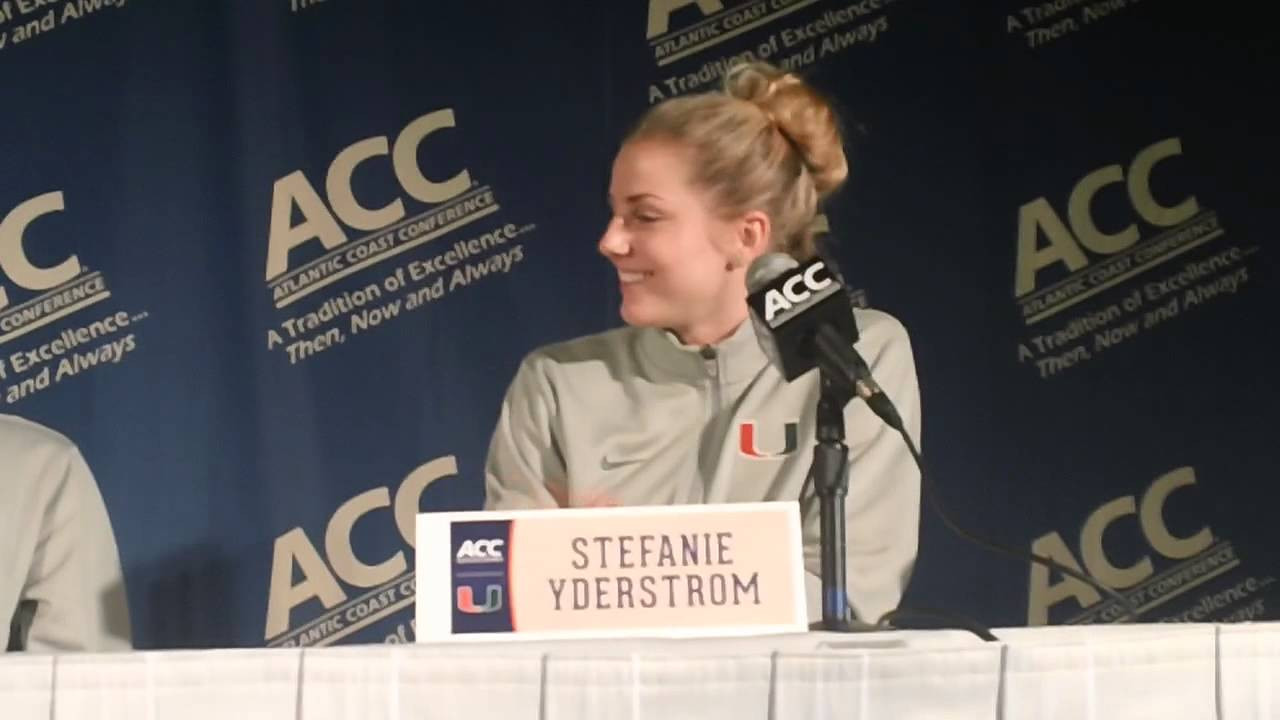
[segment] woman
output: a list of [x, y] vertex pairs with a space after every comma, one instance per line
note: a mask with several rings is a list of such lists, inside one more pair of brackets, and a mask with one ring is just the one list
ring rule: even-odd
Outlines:
[[48, 653], [82, 651], [106, 652], [130, 650], [132, 634], [125, 587], [113, 529], [96, 482], [79, 449], [67, 438], [46, 427], [12, 415], [0, 414], [0, 620], [9, 620], [7, 649]]
[[[848, 169], [835, 116], [828, 104], [797, 76], [759, 63], [734, 67], [726, 76], [725, 91], [671, 99], [650, 109], [623, 143], [613, 165], [609, 194], [613, 215], [597, 247], [618, 272], [626, 327], [537, 349], [523, 360], [504, 401], [486, 466], [486, 509], [743, 502], [801, 499], [810, 621], [820, 620], [818, 505], [810, 490], [800, 498], [814, 443], [818, 374], [814, 371], [788, 384], [760, 349], [747, 311], [745, 273], [752, 260], [767, 252], [787, 252], [803, 262], [816, 253], [810, 228], [820, 201], [844, 181]], [[919, 475], [901, 438], [855, 399], [845, 411], [850, 476], [847, 512], [847, 584], [856, 618], [871, 623], [898, 605], [916, 556], [919, 515]], [[919, 396], [911, 347], [901, 323], [880, 311], [856, 310], [860, 351], [918, 443], [920, 430]]]

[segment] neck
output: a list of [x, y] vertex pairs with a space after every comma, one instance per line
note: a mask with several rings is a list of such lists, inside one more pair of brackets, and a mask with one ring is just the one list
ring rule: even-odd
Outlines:
[[716, 345], [734, 334], [743, 322], [747, 320], [747, 307], [744, 302], [741, 307], [737, 308], [732, 312], [693, 326], [673, 330], [682, 343], [691, 346], [703, 346]]

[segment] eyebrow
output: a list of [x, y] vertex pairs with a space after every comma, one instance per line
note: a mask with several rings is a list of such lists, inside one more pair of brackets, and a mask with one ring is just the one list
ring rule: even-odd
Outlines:
[[[633, 204], [648, 199], [657, 200], [661, 200], [660, 196], [650, 193], [637, 193], [627, 196], [624, 200], [624, 204]], [[611, 206], [613, 205], [613, 197], [607, 194], [606, 199], [607, 203]]]
[[645, 200], [661, 200], [657, 195], [650, 193], [636, 193], [626, 197], [624, 201], [627, 204], [633, 204]]

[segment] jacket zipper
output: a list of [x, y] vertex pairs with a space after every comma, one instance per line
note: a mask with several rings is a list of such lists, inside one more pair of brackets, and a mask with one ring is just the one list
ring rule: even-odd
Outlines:
[[720, 373], [718, 363], [718, 353], [714, 348], [704, 347], [699, 351], [704, 360], [704, 366], [709, 379], [709, 384], [711, 392], [711, 405], [707, 420], [709, 421], [720, 411], [722, 399]]
[[[706, 397], [704, 420], [704, 428], [714, 423], [719, 413], [722, 398], [718, 360], [718, 353], [716, 349], [708, 346], [700, 349], [699, 353], [702, 358], [709, 392]], [[707, 449], [699, 447], [698, 458], [700, 469], [704, 462], [716, 462], [714, 457], [703, 458], [703, 454]], [[704, 483], [700, 488], [700, 495], [699, 502], [704, 502], [709, 493], [709, 487]], [[709, 475], [704, 482], [709, 483], [712, 479]]]

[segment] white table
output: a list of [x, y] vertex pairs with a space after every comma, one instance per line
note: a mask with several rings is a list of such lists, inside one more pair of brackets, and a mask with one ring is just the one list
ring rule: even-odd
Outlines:
[[130, 720], [285, 719], [502, 718], [506, 720], [731, 718], [737, 720], [776, 718], [1050, 720], [1138, 719], [1260, 720], [1280, 717], [1280, 623], [1230, 625], [1078, 626], [995, 630], [1001, 642], [985, 643], [970, 634], [952, 631], [910, 631], [840, 635], [824, 633], [730, 639], [340, 647], [317, 649], [241, 649], [103, 654], [0, 656], [0, 717], [10, 720], [126, 719]]

